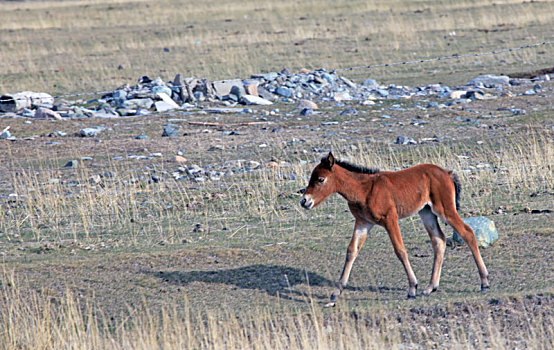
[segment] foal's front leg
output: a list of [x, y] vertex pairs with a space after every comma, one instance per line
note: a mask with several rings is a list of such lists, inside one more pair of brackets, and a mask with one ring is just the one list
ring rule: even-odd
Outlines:
[[354, 261], [356, 258], [368, 235], [369, 232], [374, 225], [364, 222], [356, 221], [354, 232], [349, 245], [347, 249], [346, 261], [341, 275], [340, 280], [337, 284], [334, 292], [331, 296], [329, 306], [333, 306], [336, 300], [341, 293], [342, 289], [346, 287], [350, 274]]

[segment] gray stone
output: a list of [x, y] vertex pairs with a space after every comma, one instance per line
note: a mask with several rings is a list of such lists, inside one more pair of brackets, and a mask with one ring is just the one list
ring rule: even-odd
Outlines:
[[346, 115], [354, 115], [358, 114], [358, 111], [354, 108], [352, 107], [348, 107], [348, 108], [341, 112], [340, 114], [341, 116]]
[[157, 85], [159, 86], [154, 86], [151, 91], [152, 93], [158, 95], [156, 94], [163, 93], [167, 95], [171, 97], [172, 91], [169, 87], [162, 85]]
[[154, 102], [151, 98], [146, 98], [142, 99], [131, 99], [123, 102], [122, 107], [127, 108], [140, 108], [147, 109], [151, 108]]
[[466, 98], [468, 98], [472, 100], [484, 100], [485, 98], [485, 97], [484, 93], [480, 90], [471, 90], [466, 93]]
[[193, 95], [195, 99], [199, 101], [203, 101], [205, 100], [205, 96], [203, 92], [199, 91], [195, 91]]
[[163, 130], [162, 137], [174, 137], [179, 136], [179, 134], [178, 130], [179, 126], [172, 124], [166, 124], [163, 126]]
[[362, 86], [372, 89], [376, 89], [380, 86], [379, 85], [376, 80], [372, 79], [366, 79], [362, 82]]
[[510, 85], [510, 78], [507, 76], [500, 76], [489, 74], [483, 75], [475, 78], [468, 82], [466, 85], [478, 87], [493, 88], [500, 86]]
[[431, 102], [425, 107], [428, 108], [435, 108], [439, 107], [439, 104], [436, 102]]
[[301, 110], [300, 115], [304, 116], [309, 117], [313, 115], [313, 109], [311, 108], [305, 108]]
[[345, 92], [338, 92], [333, 95], [333, 100], [338, 102], [352, 100], [352, 98], [349, 92], [343, 91]]
[[235, 86], [232, 87], [229, 94], [237, 97], [237, 101], [239, 100], [244, 93], [243, 94], [244, 89], [242, 89], [235, 85]]
[[395, 142], [395, 144], [405, 145], [410, 144], [417, 144], [417, 142], [412, 138], [408, 138], [404, 136], [398, 136]]
[[530, 89], [526, 91], [522, 94], [525, 95], [535, 95], [536, 93], [537, 92], [533, 89]]
[[[484, 248], [488, 247], [498, 240], [498, 233], [494, 221], [482, 216], [476, 217], [471, 217], [464, 220], [464, 222], [472, 228], [475, 234], [479, 246]], [[461, 237], [458, 233], [454, 231], [453, 240], [459, 243], [465, 243]]]
[[7, 139], [11, 137], [11, 133], [9, 131], [10, 127], [9, 126], [5, 128], [0, 134], [0, 139]]
[[273, 103], [261, 97], [250, 95], [245, 95], [241, 97], [241, 102], [247, 105], [272, 105]]
[[64, 167], [69, 168], [75, 168], [79, 167], [79, 163], [78, 160], [71, 160], [67, 162], [64, 166]]
[[233, 79], [235, 80], [230, 80], [213, 82], [213, 86], [216, 95], [221, 97], [230, 94], [233, 87], [236, 86], [240, 91], [241, 96], [245, 94], [244, 88], [243, 85], [242, 80], [238, 79]]
[[105, 127], [101, 126], [97, 126], [95, 127], [85, 128], [80, 130], [80, 135], [83, 137], [96, 137], [101, 131], [105, 130]]
[[282, 96], [286, 98], [290, 98], [292, 95], [292, 91], [288, 88], [283, 86], [279, 86], [275, 91], [276, 94]]
[[62, 118], [60, 114], [56, 112], [46, 108], [41, 107], [36, 110], [34, 117], [38, 119], [49, 119], [62, 120]]
[[157, 112], [164, 112], [172, 110], [178, 108], [178, 107], [179, 106], [175, 107], [175, 104], [169, 104], [164, 101], [156, 101], [155, 104], [154, 103]]
[[148, 136], [144, 134], [139, 135], [135, 136], [135, 139], [141, 140], [146, 139], [148, 139]]

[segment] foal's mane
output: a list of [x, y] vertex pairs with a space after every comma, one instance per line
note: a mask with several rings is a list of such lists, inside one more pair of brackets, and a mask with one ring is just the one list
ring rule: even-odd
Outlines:
[[368, 174], [375, 174], [380, 172], [380, 170], [375, 168], [369, 168], [357, 165], [344, 161], [340, 160], [336, 160], [335, 163], [345, 169], [355, 173]]

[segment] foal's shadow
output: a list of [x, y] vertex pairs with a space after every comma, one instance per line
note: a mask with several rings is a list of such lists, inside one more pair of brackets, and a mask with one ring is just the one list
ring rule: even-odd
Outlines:
[[[334, 285], [333, 282], [313, 272], [286, 266], [257, 264], [238, 268], [206, 271], [145, 271], [161, 279], [165, 282], [177, 285], [185, 286], [192, 282], [217, 283], [221, 283], [238, 287], [244, 289], [260, 290], [271, 296], [278, 296], [284, 299], [298, 301], [304, 300], [306, 294], [292, 288], [296, 286], [301, 285], [323, 287], [330, 287]], [[311, 296], [320, 299], [327, 299], [329, 295], [321, 295], [311, 294]]]

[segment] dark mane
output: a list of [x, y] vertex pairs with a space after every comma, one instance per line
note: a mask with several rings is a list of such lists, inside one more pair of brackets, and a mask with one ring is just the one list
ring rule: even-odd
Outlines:
[[334, 162], [343, 168], [352, 172], [366, 174], [375, 174], [380, 172], [380, 170], [378, 169], [372, 168], [368, 168], [361, 166], [355, 165], [345, 161], [339, 160], [337, 160]]

